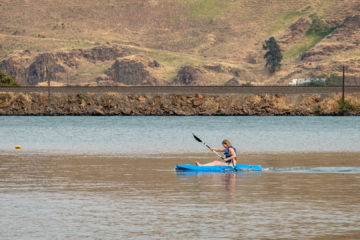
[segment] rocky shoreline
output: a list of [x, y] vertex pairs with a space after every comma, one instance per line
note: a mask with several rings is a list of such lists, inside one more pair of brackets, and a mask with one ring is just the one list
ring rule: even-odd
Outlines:
[[111, 92], [98, 94], [96, 93], [78, 94], [72, 93], [54, 93], [49, 96], [45, 93], [24, 93], [0, 92], [0, 115], [27, 115], [40, 116], [47, 115], [51, 116], [68, 115], [97, 115], [101, 116], [112, 115], [150, 116], [154, 115], [167, 116], [177, 115], [181, 116], [202, 115], [237, 115], [280, 116], [301, 116], [324, 115], [347, 115], [360, 116], [360, 93], [354, 93], [346, 95], [346, 100], [352, 107], [345, 108], [340, 106], [339, 102], [342, 94], [229, 94], [225, 95], [205, 94], [129, 94]]

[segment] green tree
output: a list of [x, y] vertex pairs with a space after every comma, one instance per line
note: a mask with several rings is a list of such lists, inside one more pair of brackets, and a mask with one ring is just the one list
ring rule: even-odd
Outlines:
[[264, 56], [265, 60], [266, 59], [266, 66], [270, 72], [270, 73], [274, 73], [275, 71], [281, 67], [281, 61], [283, 57], [281, 53], [281, 51], [280, 47], [274, 37], [272, 37], [265, 41], [265, 44], [263, 44], [263, 49], [267, 51]]
[[7, 75], [0, 70], [0, 87], [15, 86], [20, 86], [14, 79], [13, 77]]

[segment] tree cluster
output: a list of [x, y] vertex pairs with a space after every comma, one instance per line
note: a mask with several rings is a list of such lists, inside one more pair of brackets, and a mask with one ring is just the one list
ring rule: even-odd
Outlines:
[[8, 75], [4, 73], [0, 70], [0, 87], [7, 87], [16, 86], [20, 86], [14, 79], [13, 77], [9, 76]]

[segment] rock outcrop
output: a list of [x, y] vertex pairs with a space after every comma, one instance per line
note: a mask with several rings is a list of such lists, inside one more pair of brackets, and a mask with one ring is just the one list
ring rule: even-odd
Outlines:
[[[213, 64], [197, 65], [187, 65], [183, 67], [179, 70], [177, 75], [173, 83], [176, 85], [197, 86], [216, 85], [226, 85], [230, 82], [234, 85], [240, 85], [240, 78], [244, 82], [250, 82], [255, 81], [255, 77], [248, 72], [242, 69], [223, 64], [217, 63], [211, 63]], [[227, 81], [221, 82], [218, 81], [220, 75], [222, 75], [228, 79]]]
[[81, 94], [66, 94], [62, 93], [52, 94], [49, 99], [47, 94], [33, 93], [0, 93], [0, 115], [185, 115], [261, 115], [265, 116], [286, 115], [360, 115], [360, 94], [347, 94], [347, 100], [355, 107], [344, 110], [340, 108], [338, 101], [341, 97], [340, 94], [325, 95], [315, 94], [293, 94], [289, 95], [279, 94], [258, 94], [228, 95], [224, 96], [205, 94], [133, 94], [129, 95], [112, 92], [97, 94], [93, 93]]
[[[34, 56], [29, 52], [25, 52], [17, 56], [11, 57], [0, 62], [0, 68], [9, 75], [14, 77], [16, 81], [22, 85], [30, 86], [34, 86], [49, 79], [52, 81], [63, 82], [69, 81], [69, 75], [74, 72], [78, 71], [81, 65], [87, 65], [87, 63], [95, 64], [101, 62], [115, 60], [120, 57], [126, 56], [131, 54], [131, 50], [124, 48], [102, 46], [88, 49], [75, 49], [70, 51], [53, 53], [42, 53]], [[98, 76], [93, 76], [94, 80]], [[75, 86], [78, 83], [74, 83]]]
[[183, 67], [179, 70], [174, 82], [175, 85], [188, 85], [186, 86], [195, 85], [203, 85], [207, 83], [207, 79], [209, 79], [210, 75], [208, 71], [202, 67], [200, 66], [199, 66], [188, 65]]
[[120, 83], [127, 85], [153, 85], [151, 86], [157, 85], [158, 81], [156, 77], [152, 75], [152, 69], [160, 67], [160, 64], [156, 61], [146, 57], [139, 55], [133, 55], [135, 56], [130, 56], [117, 59], [111, 67], [111, 68], [106, 71], [106, 75], [109, 77], [109, 81]]
[[240, 81], [236, 78], [233, 78], [229, 80], [225, 83], [225, 86], [239, 86], [240, 85]]
[[65, 73], [66, 71], [64, 67], [58, 63], [57, 62], [57, 58], [52, 54], [42, 54], [37, 57], [36, 57], [34, 62], [30, 64], [30, 66], [25, 70], [26, 84], [27, 85], [34, 86], [41, 82], [47, 81], [47, 79], [57, 79], [57, 76], [59, 76], [59, 73]]

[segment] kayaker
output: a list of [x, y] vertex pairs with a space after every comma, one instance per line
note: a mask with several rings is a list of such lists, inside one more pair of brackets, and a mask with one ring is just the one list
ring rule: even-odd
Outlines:
[[195, 162], [197, 166], [234, 166], [238, 163], [236, 163], [237, 159], [237, 155], [235, 147], [233, 147], [230, 141], [226, 139], [225, 138], [222, 142], [222, 144], [224, 148], [220, 149], [211, 147], [210, 150], [213, 151], [220, 152], [224, 152], [225, 158], [224, 157], [224, 162], [222, 161], [215, 161], [205, 164], [200, 164], [199, 162]]

